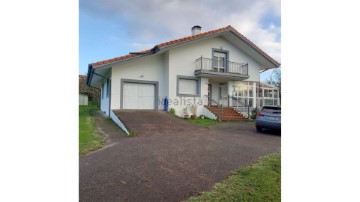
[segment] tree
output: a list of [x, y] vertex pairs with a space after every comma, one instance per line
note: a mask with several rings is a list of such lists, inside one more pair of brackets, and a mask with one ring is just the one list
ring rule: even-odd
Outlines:
[[92, 102], [99, 106], [100, 104], [100, 91], [98, 86], [96, 87], [91, 87], [86, 84], [87, 77], [84, 75], [79, 75], [79, 93], [85, 94], [89, 96], [89, 102]]
[[272, 73], [265, 81], [265, 83], [275, 86], [279, 89], [279, 97], [281, 101], [281, 69], [279, 68], [275, 68], [277, 69], [274, 69]]

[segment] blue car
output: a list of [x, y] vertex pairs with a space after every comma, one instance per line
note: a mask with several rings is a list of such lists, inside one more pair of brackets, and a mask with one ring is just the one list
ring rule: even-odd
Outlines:
[[263, 106], [261, 110], [257, 115], [256, 120], [256, 129], [259, 133], [260, 132], [265, 128], [266, 129], [272, 129], [281, 130], [281, 107], [279, 106]]

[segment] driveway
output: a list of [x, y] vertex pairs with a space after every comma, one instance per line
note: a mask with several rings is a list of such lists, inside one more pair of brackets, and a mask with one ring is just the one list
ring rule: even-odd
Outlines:
[[108, 141], [104, 148], [80, 158], [79, 162], [80, 170], [80, 201], [181, 201], [200, 192], [210, 190], [215, 183], [224, 180], [232, 171], [255, 162], [261, 156], [280, 150], [281, 136], [274, 134], [257, 134], [254, 123], [248, 122], [225, 122], [206, 128], [196, 126], [184, 120], [160, 111], [123, 111], [122, 116], [127, 117], [126, 124], [130, 129], [137, 129], [137, 137], [125, 137], [124, 133], [112, 122], [100, 115], [95, 115], [98, 129], [107, 137]]

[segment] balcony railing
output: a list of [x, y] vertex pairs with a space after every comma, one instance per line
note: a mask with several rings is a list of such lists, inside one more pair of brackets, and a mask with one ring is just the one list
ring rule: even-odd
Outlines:
[[201, 58], [196, 59], [196, 70], [201, 70], [215, 72], [220, 72], [227, 73], [244, 75], [248, 75], [248, 64], [246, 63], [237, 63], [228, 61], [226, 64], [222, 64], [217, 61], [214, 60], [209, 58], [199, 57]]

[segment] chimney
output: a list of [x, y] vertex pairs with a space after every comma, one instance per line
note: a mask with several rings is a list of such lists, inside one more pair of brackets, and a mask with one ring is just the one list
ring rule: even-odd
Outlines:
[[192, 30], [192, 36], [196, 35], [201, 33], [201, 27], [198, 25], [194, 25], [196, 26], [193, 26], [191, 30]]

